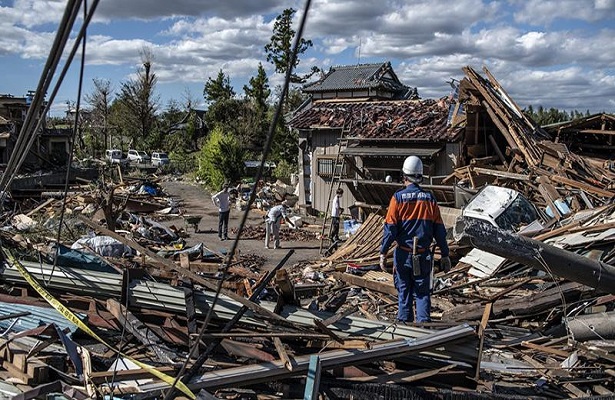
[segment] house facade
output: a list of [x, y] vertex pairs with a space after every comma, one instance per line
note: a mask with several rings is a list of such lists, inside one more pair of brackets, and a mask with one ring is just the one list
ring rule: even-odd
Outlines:
[[[26, 114], [30, 111], [30, 107], [34, 94], [33, 92], [29, 92], [25, 97], [18, 97], [8, 94], [0, 94], [0, 164], [6, 164], [9, 160], [20, 132], [26, 119]], [[70, 129], [48, 129], [44, 121], [45, 115], [40, 115], [43, 120], [42, 129], [26, 158], [24, 164], [33, 168], [50, 165], [57, 165], [66, 161], [69, 150], [69, 142], [72, 132]], [[42, 113], [43, 109], [38, 112]], [[47, 106], [45, 102], [43, 106]]]

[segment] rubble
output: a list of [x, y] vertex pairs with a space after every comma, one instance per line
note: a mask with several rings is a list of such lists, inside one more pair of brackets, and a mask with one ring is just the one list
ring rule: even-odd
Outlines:
[[[448, 191], [462, 189], [471, 194], [490, 185], [496, 188], [482, 207], [451, 210], [446, 215], [458, 216], [450, 246], [456, 265], [447, 273], [439, 271], [437, 252], [430, 324], [400, 324], [395, 321], [397, 303], [393, 275], [377, 266], [383, 221], [382, 212], [372, 212], [353, 228], [347, 239], [325, 257], [286, 266], [294, 249], [285, 253], [274, 268], [264, 269], [262, 255], [229, 253], [202, 243], [189, 243], [190, 234], [202, 233], [202, 215], [189, 214], [161, 190], [156, 179], [137, 179], [128, 175], [87, 183], [36, 202], [28, 199], [4, 214], [1, 231], [3, 263], [0, 273], [0, 326], [1, 392], [25, 399], [59, 392], [66, 398], [176, 398], [313, 398], [319, 393], [328, 398], [450, 398], [457, 396], [484, 398], [548, 398], [612, 396], [615, 391], [615, 359], [613, 343], [615, 232], [615, 175], [606, 163], [575, 153], [525, 116], [486, 69], [487, 80], [468, 67], [458, 100], [489, 115], [503, 140], [489, 139], [493, 155], [472, 157], [433, 190]], [[291, 188], [278, 183], [259, 187], [259, 200], [251, 212], [261, 213], [271, 203], [293, 194]], [[302, 229], [282, 229], [282, 241], [316, 245], [321, 227], [302, 220]], [[264, 226], [247, 224], [241, 232], [230, 230], [240, 240], [264, 240]], [[453, 129], [459, 133], [466, 117], [454, 106]], [[244, 209], [246, 188], [237, 188], [237, 209]], [[503, 209], [482, 219], [487, 203]], [[172, 226], [164, 220], [173, 216], [183, 218], [184, 226]], [[515, 201], [517, 195], [536, 211], [535, 215]], [[497, 191], [511, 196], [508, 203], [499, 202]], [[580, 133], [591, 136], [593, 130], [582, 124]], [[522, 215], [515, 219], [505, 212], [509, 209]], [[561, 138], [572, 138], [570, 132], [560, 130]]]

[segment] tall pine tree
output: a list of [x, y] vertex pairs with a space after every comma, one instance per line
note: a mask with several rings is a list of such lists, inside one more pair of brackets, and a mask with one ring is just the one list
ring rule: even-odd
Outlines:
[[[267, 61], [273, 64], [277, 73], [286, 74], [289, 69], [294, 69], [299, 63], [299, 55], [304, 53], [307, 49], [313, 46], [312, 41], [301, 38], [299, 44], [297, 51], [297, 55], [293, 64], [292, 59], [292, 47], [294, 38], [296, 33], [292, 26], [292, 21], [296, 11], [291, 8], [283, 10], [282, 14], [278, 15], [274, 24], [273, 31], [270, 41], [265, 47], [267, 57]], [[298, 83], [305, 81], [305, 77], [301, 77], [293, 72], [291, 76], [291, 82]]]

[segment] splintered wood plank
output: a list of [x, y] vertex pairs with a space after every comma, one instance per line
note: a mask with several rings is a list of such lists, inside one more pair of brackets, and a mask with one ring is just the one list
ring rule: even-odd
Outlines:
[[555, 349], [547, 346], [537, 344], [530, 342], [525, 341], [521, 343], [521, 345], [527, 348], [540, 351], [546, 353], [556, 355], [561, 357], [566, 358], [570, 356], [570, 353], [566, 351], [562, 350]]
[[[334, 277], [352, 285], [361, 287], [383, 293], [397, 296], [397, 291], [393, 284], [393, 278], [391, 274], [380, 272], [371, 271], [365, 276], [361, 277], [345, 273], [334, 272]], [[382, 277], [382, 280], [373, 277]], [[367, 275], [371, 273], [374, 274]]]
[[550, 178], [551, 180], [568, 186], [586, 191], [602, 197], [611, 198], [615, 196], [615, 192], [608, 191], [589, 184], [557, 175], [552, 175]]
[[273, 337], [273, 339], [274, 345], [279, 356], [281, 361], [283, 362], [285, 366], [289, 371], [293, 371], [293, 365], [292, 360], [289, 356], [280, 338], [278, 337]]

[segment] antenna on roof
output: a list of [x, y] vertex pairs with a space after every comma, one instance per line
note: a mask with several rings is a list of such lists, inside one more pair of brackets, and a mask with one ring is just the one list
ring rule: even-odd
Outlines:
[[358, 51], [357, 60], [357, 65], [361, 64], [360, 63], [361, 55], [361, 47], [362, 41], [360, 36], [359, 41]]

